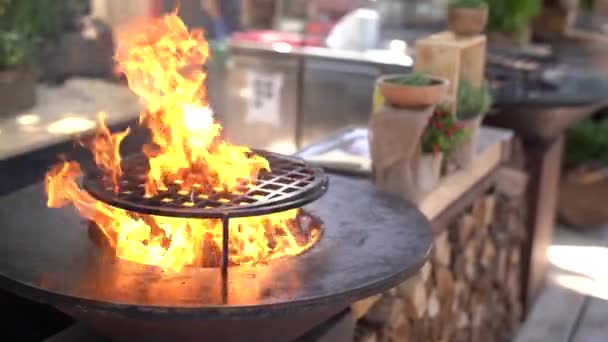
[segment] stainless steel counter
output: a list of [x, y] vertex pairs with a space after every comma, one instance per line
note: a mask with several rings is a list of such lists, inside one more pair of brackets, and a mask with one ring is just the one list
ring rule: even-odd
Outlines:
[[275, 54], [286, 54], [295, 57], [317, 58], [343, 62], [349, 62], [378, 65], [409, 67], [413, 66], [413, 59], [410, 55], [399, 52], [383, 49], [376, 49], [364, 51], [340, 50], [323, 47], [306, 46], [302, 47], [295, 46], [284, 43], [263, 44], [240, 42], [230, 42], [229, 46], [232, 53], [239, 53], [241, 49], [253, 52]]
[[372, 108], [374, 83], [377, 77], [384, 74], [410, 71], [412, 56], [387, 50], [353, 51], [342, 51], [319, 47], [296, 47], [282, 43], [263, 45], [231, 42], [230, 46], [230, 57], [227, 64], [227, 84], [224, 111], [217, 114], [224, 124], [226, 137], [236, 143], [283, 153], [294, 153], [302, 147], [318, 140], [341, 128], [352, 125], [366, 125]]
[[[350, 175], [354, 175], [369, 176], [372, 171], [372, 163], [369, 146], [369, 131], [367, 127], [348, 127], [328, 135], [311, 145], [306, 147], [297, 153], [298, 156], [316, 165], [320, 166], [333, 172], [346, 173]], [[484, 126], [480, 129], [477, 150], [477, 154], [480, 155], [489, 148], [498, 142], [512, 141], [513, 135], [512, 131], [494, 127]]]

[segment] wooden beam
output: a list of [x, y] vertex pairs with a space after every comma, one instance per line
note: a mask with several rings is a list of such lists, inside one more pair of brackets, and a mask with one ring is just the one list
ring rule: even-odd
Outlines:
[[561, 174], [562, 156], [564, 141], [563, 136], [548, 144], [525, 143], [526, 165], [530, 181], [528, 187], [528, 213], [527, 224], [528, 238], [522, 252], [524, 272], [523, 283], [526, 306], [530, 306], [535, 300], [540, 290], [544, 287], [548, 266], [548, 260], [546, 254], [547, 249], [553, 240], [559, 182]]

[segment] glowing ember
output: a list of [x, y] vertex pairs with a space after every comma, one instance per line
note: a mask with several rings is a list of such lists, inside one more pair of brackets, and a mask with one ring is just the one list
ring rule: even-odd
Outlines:
[[[262, 170], [269, 170], [268, 160], [254, 154], [246, 147], [232, 145], [220, 139], [221, 127], [214, 119], [207, 102], [204, 65], [209, 56], [208, 45], [199, 29], [189, 32], [175, 13], [162, 18], [144, 21], [120, 35], [116, 59], [119, 70], [126, 75], [131, 89], [144, 100], [148, 110], [140, 115], [140, 122], [152, 132], [152, 143], [144, 147], [144, 154], [148, 157], [149, 169], [145, 183], [146, 196], [154, 196], [171, 184], [178, 184], [182, 192], [195, 187], [211, 193], [213, 189], [234, 192], [247, 188]], [[47, 172], [46, 185], [49, 207], [61, 207], [71, 202], [81, 215], [95, 223], [119, 258], [179, 271], [185, 265], [208, 265], [222, 247], [222, 226], [219, 220], [188, 219], [142, 215], [117, 208], [96, 200], [80, 187], [78, 182], [82, 174], [79, 163], [66, 161]], [[297, 209], [265, 216], [235, 219], [230, 222], [229, 259], [232, 264], [255, 264], [288, 255], [296, 255], [311, 247], [320, 238], [317, 229], [307, 233], [298, 233]], [[89, 147], [93, 153], [98, 167], [111, 179], [114, 190], [118, 191], [122, 173], [119, 147], [129, 130], [112, 135], [103, 122], [104, 115], [100, 114], [100, 127]]]

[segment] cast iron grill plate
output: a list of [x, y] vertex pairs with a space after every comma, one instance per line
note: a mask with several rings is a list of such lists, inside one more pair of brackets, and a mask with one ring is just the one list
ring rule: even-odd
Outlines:
[[143, 155], [127, 159], [123, 162], [123, 176], [120, 181], [119, 190], [115, 192], [108, 179], [100, 170], [88, 171], [83, 180], [83, 186], [93, 197], [110, 205], [130, 211], [145, 214], [161, 216], [201, 218], [224, 218], [262, 215], [301, 207], [321, 197], [327, 190], [328, 180], [322, 169], [314, 167], [300, 159], [265, 151], [253, 151], [269, 161], [271, 171], [262, 171], [249, 187], [244, 187], [234, 194], [217, 188], [210, 192], [195, 188], [190, 191], [179, 191], [179, 184], [169, 185], [166, 190], [160, 192], [155, 196], [146, 199], [144, 187], [147, 163]]

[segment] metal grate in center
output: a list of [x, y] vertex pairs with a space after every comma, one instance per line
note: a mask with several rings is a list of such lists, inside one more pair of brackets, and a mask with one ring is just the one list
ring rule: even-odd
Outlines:
[[275, 212], [298, 208], [319, 198], [327, 191], [328, 178], [321, 169], [312, 166], [300, 159], [264, 151], [254, 151], [269, 161], [271, 172], [262, 171], [250, 187], [242, 187], [236, 192], [232, 193], [217, 189], [210, 190], [194, 187], [189, 191], [180, 191], [180, 184], [172, 184], [155, 196], [146, 198], [144, 188], [147, 165], [146, 159], [141, 157], [128, 159], [123, 163], [124, 174], [120, 182], [119, 189], [115, 192], [108, 179], [98, 170], [86, 174], [83, 180], [83, 186], [94, 197], [113, 206], [134, 212], [160, 216], [203, 218], [224, 218], [263, 215]]

